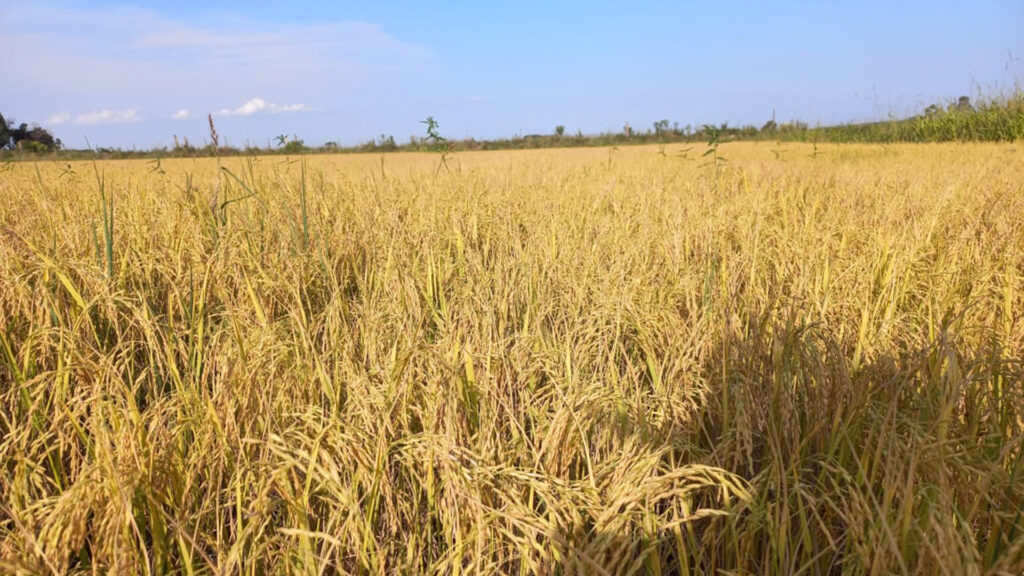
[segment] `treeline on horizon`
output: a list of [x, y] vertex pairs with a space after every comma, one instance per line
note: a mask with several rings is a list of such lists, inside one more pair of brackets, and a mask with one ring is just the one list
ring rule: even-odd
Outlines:
[[[705, 125], [697, 127], [662, 120], [645, 129], [632, 128], [627, 124], [622, 131], [593, 134], [566, 134], [563, 126], [557, 126], [551, 134], [531, 134], [488, 140], [467, 139], [442, 141], [448, 151], [531, 149], [565, 147], [590, 147], [703, 142], [714, 132], [718, 141], [780, 141], [826, 143], [1003, 142], [1024, 139], [1024, 91], [1018, 88], [1011, 96], [984, 98], [972, 103], [966, 95], [943, 106], [934, 104], [912, 117], [879, 121], [813, 127], [802, 121], [777, 122], [773, 119], [760, 126]], [[33, 159], [42, 156], [64, 159], [116, 158], [184, 158], [239, 155], [410, 152], [436, 150], [442, 143], [428, 136], [412, 136], [407, 143], [397, 143], [393, 136], [385, 135], [355, 146], [343, 146], [333, 141], [320, 146], [308, 146], [298, 137], [277, 136], [275, 145], [234, 147], [205, 142], [198, 146], [175, 137], [175, 147], [143, 150], [98, 147], [94, 149], [66, 149], [44, 129], [36, 125], [9, 126], [3, 121], [0, 127], [0, 159]]]

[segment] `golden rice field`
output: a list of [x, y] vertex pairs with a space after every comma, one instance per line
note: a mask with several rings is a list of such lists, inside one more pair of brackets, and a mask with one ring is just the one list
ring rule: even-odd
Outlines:
[[707, 166], [702, 146], [458, 153], [439, 172], [434, 154], [232, 158], [200, 160], [15, 163], [0, 167], [0, 559], [7, 574], [635, 574], [784, 575], [881, 574], [1020, 575], [1024, 559], [1024, 145], [789, 145], [723, 144], [724, 167]]

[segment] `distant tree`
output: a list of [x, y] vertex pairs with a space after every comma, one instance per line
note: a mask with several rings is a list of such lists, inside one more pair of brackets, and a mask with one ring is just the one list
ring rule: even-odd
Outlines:
[[62, 148], [62, 143], [47, 130], [36, 124], [29, 125], [25, 123], [15, 126], [14, 120], [7, 120], [0, 114], [0, 148], [16, 148], [36, 152], [43, 152]]
[[13, 148], [17, 148], [20, 142], [26, 139], [29, 129], [27, 123], [22, 123], [19, 125], [15, 125], [15, 123], [12, 119], [9, 124], [9, 129], [11, 140], [10, 146]]
[[564, 135], [565, 131], [565, 126], [563, 125], [557, 125], [555, 128], [555, 133], [558, 137], [562, 137]]
[[40, 142], [32, 140], [25, 139], [20, 141], [17, 148], [26, 152], [39, 153], [44, 153], [50, 151], [51, 149]]
[[283, 147], [283, 152], [290, 154], [296, 154], [304, 152], [307, 149], [303, 141], [297, 138], [293, 138], [286, 143]]
[[11, 144], [11, 135], [8, 127], [8, 123], [1, 113], [0, 116], [0, 149], [8, 148]]
[[768, 121], [761, 127], [760, 132], [768, 134], [772, 134], [776, 132], [778, 128], [777, 122], [773, 119]]
[[37, 126], [32, 129], [30, 133], [31, 139], [42, 144], [51, 150], [58, 150], [62, 148], [62, 143], [60, 139], [54, 137], [49, 131]]
[[654, 129], [654, 133], [659, 135], [667, 132], [669, 125], [669, 120], [665, 119], [657, 121], [653, 124]]

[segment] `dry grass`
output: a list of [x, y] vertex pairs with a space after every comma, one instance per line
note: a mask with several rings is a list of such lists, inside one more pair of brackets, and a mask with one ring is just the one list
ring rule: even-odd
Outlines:
[[1024, 435], [1024, 152], [1009, 145], [806, 146], [727, 144], [719, 152], [730, 161], [720, 173], [671, 147], [459, 154], [437, 176], [432, 155], [318, 158], [234, 160], [177, 161], [55, 165], [16, 164], [0, 176], [0, 571], [15, 574], [397, 574], [1020, 574], [1024, 568]]

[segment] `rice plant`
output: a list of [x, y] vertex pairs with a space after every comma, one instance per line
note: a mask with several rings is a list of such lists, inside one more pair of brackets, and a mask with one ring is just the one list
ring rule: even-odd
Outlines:
[[259, 157], [192, 160], [98, 162], [95, 181], [62, 176], [65, 165], [15, 163], [0, 179], [0, 572], [11, 574], [1020, 574], [1024, 569], [1024, 299], [1024, 149], [1007, 144], [845, 145], [816, 156], [813, 144], [788, 143], [786, 162], [763, 143], [712, 143], [728, 150], [729, 167], [710, 179], [700, 162], [664, 161], [688, 151], [676, 145], [605, 149], [460, 153], [461, 168], [439, 178], [435, 154], [389, 155], [386, 179], [375, 155], [307, 157], [299, 163]]

